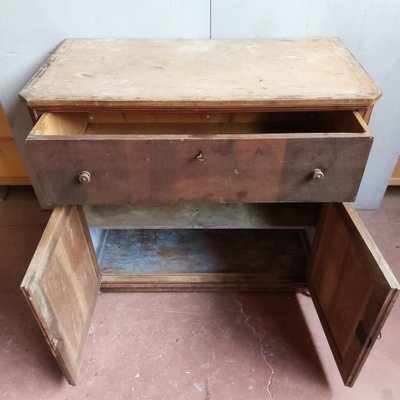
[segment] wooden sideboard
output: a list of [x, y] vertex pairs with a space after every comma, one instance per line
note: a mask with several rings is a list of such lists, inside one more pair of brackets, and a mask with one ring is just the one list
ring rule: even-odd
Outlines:
[[68, 382], [76, 384], [81, 357], [99, 290], [161, 290], [292, 291], [308, 287], [345, 385], [352, 386], [397, 296], [399, 284], [350, 203], [355, 199], [373, 140], [367, 124], [380, 91], [338, 38], [286, 40], [114, 40], [70, 39], [63, 42], [21, 92], [36, 124], [25, 140], [32, 167], [30, 176], [43, 208], [56, 207], [23, 281], [22, 290]]

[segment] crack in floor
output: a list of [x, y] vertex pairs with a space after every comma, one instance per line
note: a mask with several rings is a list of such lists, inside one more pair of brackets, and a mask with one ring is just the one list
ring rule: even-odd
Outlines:
[[250, 318], [250, 315], [246, 314], [244, 310], [242, 302], [234, 295], [233, 299], [239, 307], [239, 311], [243, 318], [243, 322], [246, 327], [251, 331], [254, 336], [258, 339], [260, 348], [260, 355], [265, 364], [270, 371], [266, 388], [267, 393], [270, 400], [274, 400], [274, 397], [271, 390], [273, 378], [275, 372], [272, 366], [268, 361], [265, 354], [264, 350], [263, 339], [260, 333], [258, 333], [255, 327], [249, 322]]
[[209, 383], [207, 378], [205, 381], [204, 387], [205, 385], [205, 400], [211, 400], [211, 393], [209, 391]]

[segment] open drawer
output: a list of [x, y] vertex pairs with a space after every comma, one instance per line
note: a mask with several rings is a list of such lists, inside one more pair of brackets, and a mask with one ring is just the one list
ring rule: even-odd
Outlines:
[[[90, 239], [86, 220], [81, 207], [71, 206], [57, 207], [53, 213], [22, 283], [22, 289], [54, 355], [69, 382], [73, 384], [77, 382], [80, 361], [99, 287], [105, 290], [293, 290], [301, 286], [308, 286], [345, 384], [353, 384], [396, 298], [399, 285], [357, 214], [348, 204], [326, 204], [322, 206], [318, 204], [269, 204], [227, 205], [211, 205], [134, 208], [108, 209], [87, 209], [88, 218], [95, 226]], [[303, 233], [316, 225], [315, 238], [308, 247]], [[140, 270], [125, 269], [129, 260]], [[106, 262], [109, 250], [114, 255]], [[310, 262], [306, 254], [311, 247]], [[98, 249], [96, 258], [93, 242]], [[193, 268], [193, 260], [198, 262]]]
[[202, 201], [211, 203], [302, 202], [332, 202], [353, 201], [357, 193], [372, 143], [372, 137], [359, 113], [351, 111], [315, 112], [167, 113], [120, 113], [116, 112], [90, 113], [44, 113], [27, 138], [27, 148], [32, 167], [33, 183], [43, 206], [52, 206], [66, 204], [154, 204]]

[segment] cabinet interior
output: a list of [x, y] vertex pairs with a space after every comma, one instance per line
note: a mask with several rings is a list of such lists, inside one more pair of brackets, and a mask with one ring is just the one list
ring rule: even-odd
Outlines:
[[57, 113], [44, 114], [32, 134], [39, 135], [97, 135], [118, 134], [143, 135], [204, 135], [227, 134], [312, 133], [363, 133], [367, 132], [367, 126], [358, 112], [350, 111], [295, 111], [289, 112], [197, 112], [180, 113], [176, 112], [143, 113], [135, 112]]
[[195, 285], [199, 277], [222, 274], [230, 276], [230, 289], [234, 283], [234, 276], [240, 281], [247, 280], [246, 291], [257, 287], [251, 281], [259, 279], [260, 289], [291, 290], [296, 287], [305, 285], [310, 239], [318, 219], [320, 205], [308, 203], [294, 204], [275, 204], [193, 204], [140, 207], [131, 205], [117, 206], [85, 206], [85, 212], [103, 280], [107, 280], [111, 276], [122, 276], [129, 277], [134, 281], [141, 276], [167, 274], [187, 280]]

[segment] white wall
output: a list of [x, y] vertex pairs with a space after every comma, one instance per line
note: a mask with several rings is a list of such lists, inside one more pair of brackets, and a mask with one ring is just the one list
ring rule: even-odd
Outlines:
[[56, 1], [0, 0], [0, 99], [5, 107], [20, 146], [23, 150], [23, 138], [30, 126], [29, 115], [16, 94], [47, 56], [64, 37], [109, 37], [208, 38], [211, 32], [213, 38], [320, 36], [339, 36], [346, 44], [382, 89], [385, 94], [375, 108], [371, 126], [376, 138], [357, 201], [358, 208], [372, 208], [377, 207], [383, 195], [400, 149], [400, 1], [396, 0], [296, 0], [113, 0], [60, 0]]

